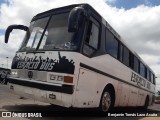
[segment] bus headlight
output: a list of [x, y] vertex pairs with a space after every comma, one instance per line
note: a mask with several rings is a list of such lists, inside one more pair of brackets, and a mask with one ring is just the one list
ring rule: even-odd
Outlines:
[[50, 78], [48, 78], [52, 81], [62, 82], [67, 83], [73, 83], [73, 77], [69, 76], [62, 76], [58, 75], [50, 74]]
[[55, 75], [50, 75], [50, 80], [56, 80], [57, 76]]
[[10, 75], [14, 77], [17, 77], [18, 73], [18, 72], [14, 70], [10, 72], [12, 73]]
[[50, 80], [61, 81], [65, 80], [64, 79], [64, 76], [60, 76], [51, 74], [50, 76]]
[[18, 72], [16, 71], [11, 71], [11, 75], [16, 76], [17, 76]]
[[58, 76], [57, 79], [57, 81], [63, 81], [64, 77], [62, 76]]

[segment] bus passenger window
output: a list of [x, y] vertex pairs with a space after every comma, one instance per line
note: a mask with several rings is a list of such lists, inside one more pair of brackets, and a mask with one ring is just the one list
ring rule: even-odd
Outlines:
[[146, 77], [148, 81], [149, 79], [149, 69], [147, 68], [146, 73]]
[[86, 38], [85, 43], [83, 49], [83, 53], [89, 56], [95, 52], [98, 48], [99, 33], [99, 26], [90, 21], [89, 22]]
[[133, 68], [135, 72], [137, 72], [138, 74], [139, 70], [139, 62], [137, 58], [137, 57], [134, 56], [134, 68]]
[[153, 75], [153, 84], [157, 84], [155, 82], [155, 75]]
[[129, 50], [125, 47], [124, 46], [124, 50], [123, 53], [124, 51], [123, 56], [123, 63], [128, 66], [129, 66]]
[[114, 37], [109, 39], [108, 37], [106, 40], [106, 48], [108, 53], [112, 56], [116, 58], [118, 58], [118, 42]]
[[149, 80], [151, 83], [151, 72], [149, 70]]
[[130, 68], [132, 68], [133, 70], [134, 64], [134, 57], [132, 53], [130, 51], [129, 54], [129, 64]]
[[145, 67], [142, 62], [141, 64], [140, 62], [140, 75], [144, 77], [145, 77]]
[[153, 83], [154, 77], [151, 71], [151, 83]]
[[119, 59], [122, 63], [123, 59], [123, 45], [121, 44], [119, 44]]

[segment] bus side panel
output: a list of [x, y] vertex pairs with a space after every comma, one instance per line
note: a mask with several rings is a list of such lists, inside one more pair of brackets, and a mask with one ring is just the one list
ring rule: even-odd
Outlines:
[[[141, 89], [139, 89], [138, 93], [138, 97], [137, 106], [143, 106], [145, 101], [146, 91], [145, 91]], [[137, 89], [138, 89], [138, 88], [137, 87]]]
[[105, 86], [106, 88], [108, 84], [109, 86], [109, 84], [113, 86], [115, 93], [115, 102], [114, 107], [116, 105], [117, 101], [118, 101], [117, 96], [119, 93], [117, 90], [118, 85], [118, 81], [114, 79], [101, 74], [98, 74], [98, 81], [101, 81], [97, 83], [97, 87], [99, 92], [99, 95], [97, 99], [97, 106], [99, 106], [102, 94], [105, 88]]
[[[118, 106], [128, 106], [129, 98], [130, 94], [129, 96], [130, 92], [130, 86], [124, 83], [122, 83], [122, 87], [121, 96], [119, 101]], [[119, 93], [118, 90], [117, 93]]]
[[122, 85], [123, 83], [119, 81], [118, 82], [116, 90], [116, 97], [114, 98], [116, 98], [115, 102], [115, 106], [119, 106], [120, 101], [121, 99], [122, 89]]
[[81, 107], [85, 108], [90, 107], [94, 107], [96, 104], [96, 99], [97, 95], [98, 95], [96, 86], [97, 82], [97, 74], [94, 72], [84, 69], [80, 69], [78, 83], [77, 82], [76, 94], [74, 103], [74, 107]]
[[[118, 85], [118, 81], [117, 81], [113, 79], [97, 73], [89, 70], [84, 69], [80, 69], [79, 79], [78, 82], [76, 92], [76, 96], [74, 104], [74, 107], [80, 107], [84, 108], [91, 107], [99, 107], [101, 96], [104, 89], [107, 85], [108, 84], [110, 83], [111, 84], [115, 87]], [[117, 92], [115, 88], [115, 90], [115, 95]]]
[[129, 98], [128, 106], [137, 106], [138, 98], [138, 94], [139, 88], [133, 87], [135, 86], [130, 86], [130, 92], [129, 96], [128, 94]]

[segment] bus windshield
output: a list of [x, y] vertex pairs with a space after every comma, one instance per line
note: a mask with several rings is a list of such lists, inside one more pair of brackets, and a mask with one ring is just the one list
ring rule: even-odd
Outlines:
[[[77, 47], [76, 43], [73, 43], [72, 41], [74, 34], [75, 33], [68, 32], [68, 28], [67, 23], [68, 25], [68, 19], [69, 13], [65, 13], [61, 14], [53, 15], [49, 21], [49, 17], [42, 18], [35, 21], [31, 22], [31, 24], [28, 31], [27, 32], [24, 40], [19, 50], [21, 51], [34, 50], [73, 50], [77, 49]], [[48, 20], [49, 22], [47, 25]]]

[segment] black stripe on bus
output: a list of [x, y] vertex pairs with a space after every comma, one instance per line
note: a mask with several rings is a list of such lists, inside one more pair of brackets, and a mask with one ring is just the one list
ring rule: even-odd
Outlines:
[[15, 79], [13, 79], [9, 78], [8, 80], [10, 84], [11, 83], [24, 86], [33, 88], [37, 88], [43, 90], [51, 91], [65, 93], [69, 94], [73, 94], [73, 85], [66, 85], [58, 86], [46, 84], [36, 82], [30, 81], [23, 81]]
[[102, 71], [87, 65], [82, 63], [80, 63], [80, 67], [82, 67], [90, 70], [100, 74], [104, 75], [113, 79], [115, 79], [124, 83], [128, 84], [132, 86], [137, 87], [145, 91], [155, 94], [155, 93], [140, 87], [125, 81], [125, 80], [119, 78], [111, 75]]

